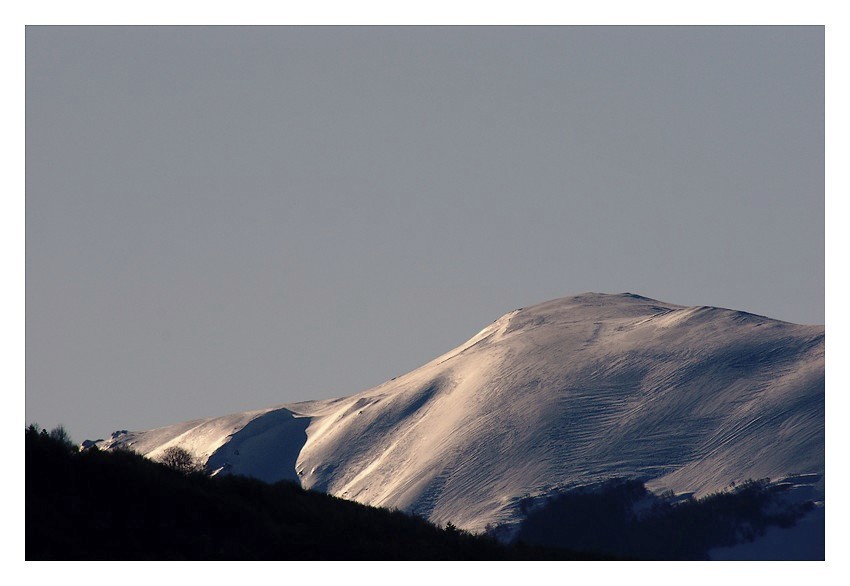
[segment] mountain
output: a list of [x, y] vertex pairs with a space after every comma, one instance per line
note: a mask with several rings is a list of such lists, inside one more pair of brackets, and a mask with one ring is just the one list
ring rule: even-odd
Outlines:
[[209, 472], [247, 475], [269, 481], [294, 478], [303, 486], [373, 506], [403, 509], [442, 525], [449, 523], [473, 531], [516, 527], [532, 502], [612, 478], [642, 479], [653, 492], [707, 494], [749, 479], [805, 478], [806, 495], [822, 503], [824, 491], [824, 326], [792, 324], [748, 313], [713, 307], [684, 307], [627, 293], [614, 295], [589, 293], [511, 311], [486, 327], [467, 342], [411, 372], [346, 398], [290, 404], [138, 432], [117, 431], [101, 448], [128, 447], [154, 459], [172, 445], [183, 446], [205, 462]]

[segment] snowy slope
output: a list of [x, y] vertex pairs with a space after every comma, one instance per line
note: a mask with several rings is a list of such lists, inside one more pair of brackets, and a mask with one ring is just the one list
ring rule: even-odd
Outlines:
[[404, 509], [442, 523], [474, 530], [519, 519], [518, 499], [616, 476], [644, 477], [651, 489], [703, 493], [749, 478], [778, 478], [805, 473], [821, 475], [814, 489], [823, 497], [824, 447], [824, 327], [791, 324], [742, 312], [709, 307], [682, 307], [630, 294], [608, 295], [591, 293], [544, 303], [508, 313], [461, 346], [407, 374], [348, 398], [296, 404], [176, 425], [152, 431], [122, 434], [105, 445], [125, 444], [154, 458], [169, 445], [182, 445], [207, 461], [208, 468], [252, 475], [268, 480], [299, 477], [302, 485], [369, 504]]

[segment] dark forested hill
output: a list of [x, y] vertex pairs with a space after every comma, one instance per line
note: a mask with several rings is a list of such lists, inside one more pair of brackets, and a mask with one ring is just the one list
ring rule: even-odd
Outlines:
[[80, 451], [64, 437], [53, 437], [31, 425], [26, 434], [26, 560], [52, 559], [117, 560], [146, 559], [263, 559], [348, 560], [373, 559], [596, 559], [587, 555], [578, 556], [563, 550], [523, 547], [507, 547], [485, 537], [474, 536], [451, 527], [441, 529], [424, 520], [399, 512], [366, 506], [302, 488], [288, 480], [274, 484], [236, 476], [208, 477], [201, 473], [182, 473], [129, 451]]

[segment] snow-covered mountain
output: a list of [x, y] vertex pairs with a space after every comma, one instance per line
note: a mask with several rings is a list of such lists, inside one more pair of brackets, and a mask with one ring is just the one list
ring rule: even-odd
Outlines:
[[792, 324], [747, 313], [711, 307], [683, 307], [627, 293], [615, 295], [589, 293], [515, 310], [501, 317], [465, 343], [417, 369], [364, 392], [340, 399], [299, 403], [185, 423], [143, 432], [118, 432], [101, 447], [128, 446], [154, 459], [170, 445], [183, 446], [205, 461], [208, 470], [250, 475], [266, 480], [295, 479], [307, 487], [373, 505], [407, 510], [441, 523], [479, 531], [490, 525], [508, 525], [522, 518], [518, 501], [614, 477], [642, 477], [651, 489], [704, 494], [750, 478], [783, 478], [806, 473], [815, 497], [823, 501], [824, 447], [824, 327]]

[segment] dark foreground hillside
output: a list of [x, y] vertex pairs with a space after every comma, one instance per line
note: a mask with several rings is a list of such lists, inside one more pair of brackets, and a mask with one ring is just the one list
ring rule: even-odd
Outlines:
[[[749, 480], [727, 490], [715, 492], [697, 499], [670, 494], [657, 496], [648, 491], [642, 481], [627, 479], [613, 479], [596, 486], [583, 487], [565, 492], [540, 505], [523, 507], [527, 516], [520, 527], [518, 538], [526, 543], [579, 551], [605, 552], [614, 556], [651, 560], [708, 560], [712, 548], [729, 547], [749, 543], [764, 536], [770, 528], [790, 528], [816, 507], [812, 501], [795, 498], [791, 483], [770, 483], [769, 479]], [[800, 551], [794, 553], [793, 559], [810, 559], [798, 556], [808, 554]], [[811, 542], [818, 539], [813, 533], [808, 538]]]
[[288, 481], [271, 485], [244, 477], [229, 476], [209, 478], [200, 473], [184, 474], [130, 452], [79, 451], [63, 437], [53, 437], [32, 427], [26, 433], [26, 560], [85, 560], [182, 559], [211, 560], [325, 560], [400, 559], [404, 560], [594, 559], [600, 556], [571, 553], [565, 550], [524, 547], [506, 547], [489, 538], [470, 535], [452, 528], [441, 529], [423, 520], [399, 512], [365, 506], [320, 493], [307, 491]]

